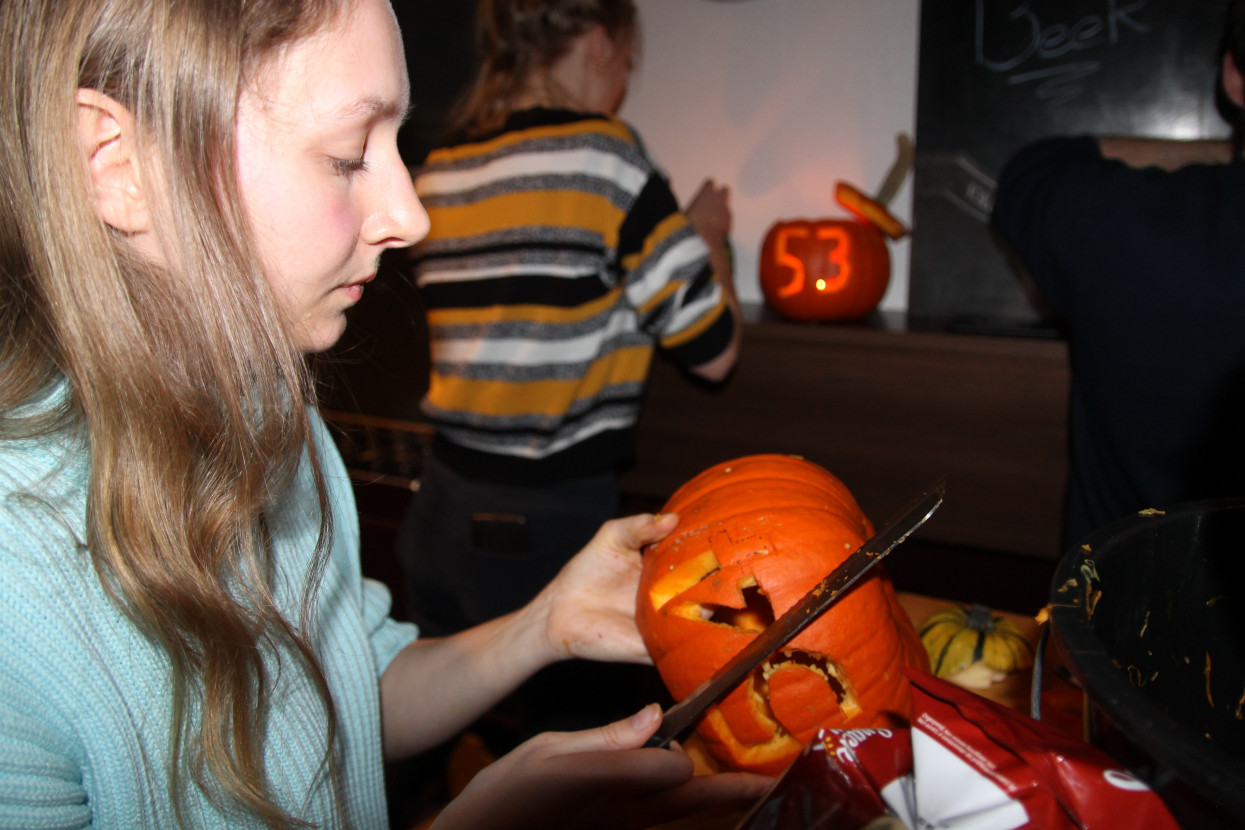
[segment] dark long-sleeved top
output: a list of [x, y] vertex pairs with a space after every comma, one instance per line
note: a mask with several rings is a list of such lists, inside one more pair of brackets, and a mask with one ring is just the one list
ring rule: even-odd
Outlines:
[[1192, 500], [1245, 493], [1245, 163], [1192, 165], [1171, 173], [1155, 168], [1138, 169], [1103, 157], [1094, 138], [1045, 139], [1019, 151], [1000, 173], [993, 222], [1027, 268], [1039, 291], [1067, 325], [1072, 365], [1071, 413], [1072, 469], [1069, 485], [1066, 540], [1072, 546], [1091, 530], [1138, 510]]

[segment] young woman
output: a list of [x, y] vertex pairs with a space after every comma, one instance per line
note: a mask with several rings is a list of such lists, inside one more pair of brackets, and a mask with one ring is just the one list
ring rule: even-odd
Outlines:
[[[617, 472], [633, 458], [634, 431], [651, 360], [658, 349], [695, 375], [717, 382], [728, 374], [738, 355], [739, 317], [726, 245], [731, 220], [726, 190], [708, 181], [685, 212], [634, 130], [614, 115], [624, 98], [638, 46], [639, 22], [632, 0], [483, 0], [477, 6], [478, 76], [464, 99], [448, 144], [433, 151], [416, 175], [416, 187], [432, 218], [432, 232], [413, 252], [415, 275], [427, 313], [433, 370], [422, 412], [438, 431], [400, 544], [409, 575], [411, 613], [428, 631], [453, 632], [520, 607], [539, 591], [605, 520], [618, 515]], [[565, 664], [543, 674], [516, 697], [522, 732], [597, 724], [630, 708], [631, 698], [610, 701], [610, 694], [645, 684], [615, 669]]]
[[[382, 759], [420, 751], [470, 722], [530, 673], [564, 657], [644, 660], [631, 617], [639, 547], [671, 530], [671, 518], [636, 517], [609, 524], [531, 605], [484, 626], [444, 640], [416, 639], [416, 629], [387, 619], [388, 595], [359, 573], [357, 528], [346, 475], [316, 411], [305, 357], [334, 343], [385, 249], [410, 245], [427, 232], [427, 221], [398, 155], [394, 138], [409, 101], [401, 43], [387, 0], [6, 0], [0, 7], [0, 168], [6, 186], [0, 233], [0, 638], [0, 827], [376, 827], [385, 825]], [[638, 749], [660, 719], [653, 708], [594, 732], [543, 736], [495, 764], [441, 817], [443, 827], [598, 826], [590, 811], [621, 796], [638, 825], [724, 797], [753, 796], [764, 782], [742, 777], [690, 778], [690, 763], [678, 753]]]

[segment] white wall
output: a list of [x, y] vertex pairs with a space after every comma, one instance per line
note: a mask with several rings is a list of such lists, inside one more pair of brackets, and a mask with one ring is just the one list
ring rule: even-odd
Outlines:
[[[643, 26], [643, 54], [621, 114], [639, 130], [658, 162], [666, 169], [682, 202], [690, 198], [703, 178], [712, 177], [731, 186], [738, 290], [743, 301], [761, 301], [756, 262], [766, 230], [778, 219], [847, 216], [834, 199], [835, 182], [844, 179], [868, 193], [875, 193], [895, 156], [895, 135], [903, 131], [914, 137], [919, 0], [637, 0]], [[892, 280], [881, 309], [906, 310], [909, 242], [891, 242]], [[905, 223], [911, 220], [911, 175], [890, 206]]]

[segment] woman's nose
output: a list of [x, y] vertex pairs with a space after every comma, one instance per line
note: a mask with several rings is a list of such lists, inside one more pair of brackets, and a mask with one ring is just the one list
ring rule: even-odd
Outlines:
[[430, 227], [429, 218], [415, 191], [411, 175], [403, 163], [395, 148], [390, 159], [385, 160], [383, 176], [378, 174], [374, 180], [377, 190], [375, 208], [369, 214], [363, 226], [363, 237], [368, 244], [392, 248], [408, 247], [417, 243], [427, 235]]

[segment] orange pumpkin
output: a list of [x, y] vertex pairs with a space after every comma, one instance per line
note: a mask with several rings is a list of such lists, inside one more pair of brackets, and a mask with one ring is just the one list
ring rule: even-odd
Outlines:
[[759, 279], [764, 298], [774, 310], [791, 319], [807, 321], [850, 320], [864, 316], [875, 309], [885, 293], [890, 280], [890, 259], [886, 240], [874, 223], [852, 219], [825, 219], [816, 221], [799, 220], [776, 223], [767, 233], [761, 252]]
[[[681, 517], [674, 532], [645, 551], [637, 605], [637, 623], [649, 651], [671, 695], [680, 700], [698, 687], [766, 625], [793, 605], [874, 532], [846, 486], [822, 467], [798, 457], [772, 454], [741, 458], [712, 467], [683, 485], [662, 508]], [[839, 729], [906, 725], [910, 712], [909, 682], [900, 669], [905, 666], [928, 671], [928, 656], [880, 566], [706, 713], [697, 730], [711, 754], [727, 767], [777, 774], [789, 764], [820, 727]]]

